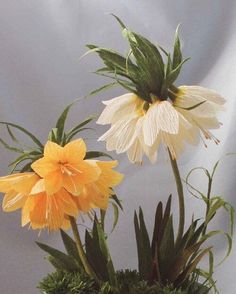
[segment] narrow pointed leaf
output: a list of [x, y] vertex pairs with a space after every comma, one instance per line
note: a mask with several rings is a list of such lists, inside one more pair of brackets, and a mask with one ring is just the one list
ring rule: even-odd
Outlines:
[[54, 258], [60, 261], [60, 263], [63, 263], [65, 268], [70, 271], [78, 270], [78, 267], [73, 258], [58, 250], [45, 244], [38, 242], [35, 243], [41, 248], [41, 249], [49, 254]]
[[63, 241], [63, 243], [67, 252], [71, 257], [75, 259], [78, 264], [78, 265], [82, 267], [82, 264], [78, 251], [75, 241], [65, 232], [62, 230], [60, 230], [61, 237]]
[[19, 130], [25, 134], [32, 139], [33, 142], [41, 148], [43, 149], [44, 146], [43, 145], [34, 135], [24, 128], [20, 126], [13, 123], [5, 122], [0, 122], [0, 124], [7, 125], [5, 126], [10, 126]]

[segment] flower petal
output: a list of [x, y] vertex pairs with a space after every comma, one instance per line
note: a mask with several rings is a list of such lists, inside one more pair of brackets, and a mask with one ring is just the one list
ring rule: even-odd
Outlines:
[[107, 124], [111, 124], [116, 122], [122, 118], [126, 116], [127, 116], [131, 115], [129, 114], [135, 111], [136, 105], [135, 100], [139, 98], [135, 95], [136, 94], [131, 93], [129, 93], [123, 95], [104, 102], [103, 102], [106, 106], [97, 121], [98, 124], [103, 124], [101, 125]]
[[63, 185], [63, 177], [61, 171], [54, 171], [50, 173], [49, 173], [44, 177], [45, 189], [48, 195], [51, 195], [55, 193], [59, 190], [60, 190]]
[[43, 177], [47, 175], [52, 172], [59, 170], [60, 168], [59, 164], [55, 161], [51, 160], [50, 158], [44, 157], [35, 161], [31, 166], [32, 169], [41, 177]]
[[12, 190], [5, 194], [4, 198], [3, 199], [2, 207], [3, 211], [7, 212], [11, 212], [15, 210], [19, 209], [23, 207], [27, 198], [27, 195], [22, 194], [15, 192], [17, 191]]
[[56, 199], [57, 197], [57, 202], [60, 210], [64, 212], [63, 213], [67, 215], [76, 217], [78, 213], [78, 209], [77, 209], [76, 205], [71, 196], [66, 190], [62, 189], [60, 191], [55, 194]]
[[73, 164], [77, 164], [84, 159], [84, 158], [86, 154], [86, 145], [83, 139], [79, 139], [72, 141], [65, 145], [63, 150], [64, 154], [64, 158], [66, 162]]
[[63, 156], [63, 147], [62, 147], [56, 143], [55, 143], [51, 141], [47, 141], [44, 148], [44, 156], [48, 158], [49, 159], [57, 161], [57, 160]]
[[139, 139], [136, 139], [132, 145], [130, 147], [127, 152], [128, 157], [131, 162], [140, 164], [142, 163], [143, 153], [144, 153], [143, 150], [141, 143], [140, 144]]

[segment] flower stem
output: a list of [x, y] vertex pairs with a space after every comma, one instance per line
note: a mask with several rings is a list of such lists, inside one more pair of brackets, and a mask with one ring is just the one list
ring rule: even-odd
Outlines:
[[172, 168], [174, 175], [177, 188], [179, 203], [179, 221], [178, 234], [176, 240], [176, 244], [178, 244], [183, 235], [184, 230], [185, 216], [185, 212], [184, 197], [182, 181], [180, 175], [176, 159], [173, 159], [169, 149], [168, 150], [168, 151], [170, 158]]
[[98, 279], [87, 258], [85, 254], [81, 240], [76, 222], [75, 218], [71, 216], [69, 216], [69, 218], [71, 226], [75, 240], [79, 255], [85, 271], [89, 276], [93, 278], [98, 282]]

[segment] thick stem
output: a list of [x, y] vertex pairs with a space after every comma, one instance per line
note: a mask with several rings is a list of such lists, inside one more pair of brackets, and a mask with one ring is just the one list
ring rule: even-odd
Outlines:
[[170, 158], [172, 168], [174, 175], [177, 188], [179, 203], [179, 223], [178, 234], [176, 240], [176, 244], [178, 244], [183, 235], [184, 230], [185, 218], [185, 212], [184, 197], [182, 181], [180, 175], [177, 163], [178, 162], [174, 159], [173, 158], [168, 148], [168, 151]]
[[98, 279], [87, 258], [84, 251], [82, 243], [80, 237], [78, 229], [75, 218], [71, 216], [69, 216], [69, 218], [71, 226], [75, 240], [79, 255], [82, 263], [84, 267], [84, 269], [88, 275], [98, 281]]

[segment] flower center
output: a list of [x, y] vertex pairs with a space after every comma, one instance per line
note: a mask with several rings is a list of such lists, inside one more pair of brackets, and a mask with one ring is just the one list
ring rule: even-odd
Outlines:
[[61, 169], [62, 174], [67, 174], [69, 176], [73, 176], [79, 173], [82, 173], [82, 171], [73, 166], [67, 162], [60, 162], [59, 160], [60, 171]]
[[136, 112], [138, 115], [139, 116], [144, 116], [149, 108], [150, 104], [149, 106], [149, 103], [140, 99], [136, 102]]

